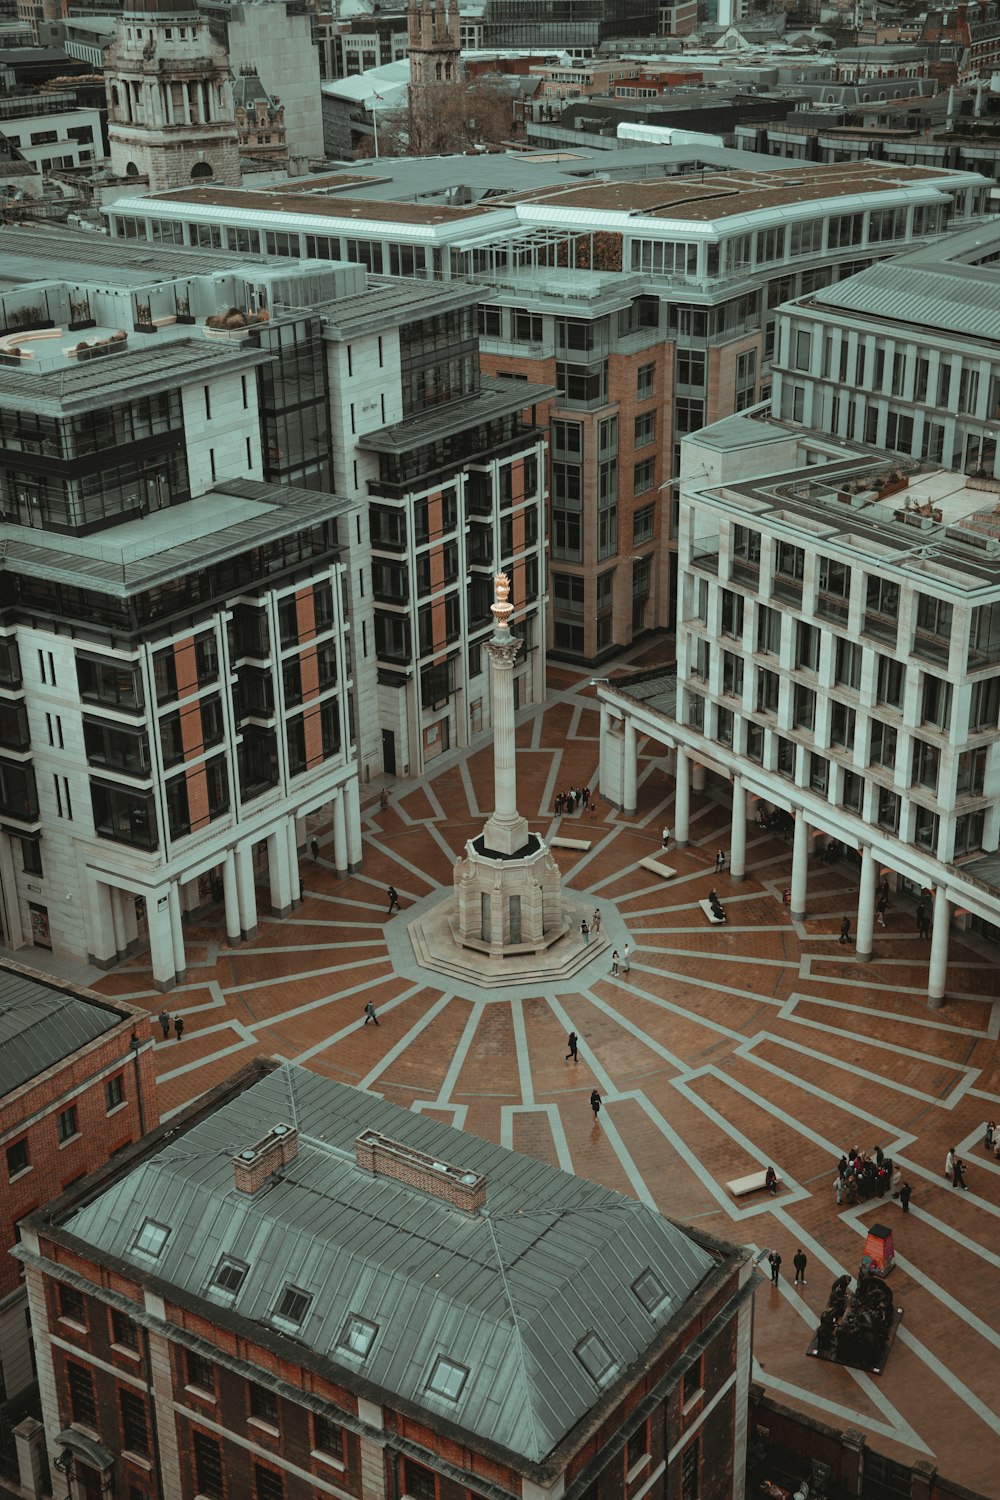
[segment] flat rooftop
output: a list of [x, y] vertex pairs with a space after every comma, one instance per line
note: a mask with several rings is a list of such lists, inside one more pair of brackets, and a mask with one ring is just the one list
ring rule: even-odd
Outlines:
[[[233, 268], [237, 258], [233, 252], [217, 252], [114, 238], [95, 231], [39, 225], [35, 228], [8, 226], [0, 228], [0, 291], [13, 287], [53, 281], [72, 282], [97, 279], [117, 285], [136, 287], [191, 276], [209, 276]], [[238, 258], [261, 264], [289, 264], [285, 258], [244, 256]]]
[[280, 191], [257, 189], [246, 190], [206, 186], [159, 194], [154, 201], [186, 203], [226, 209], [301, 215], [325, 218], [333, 217], [369, 221], [374, 219], [418, 225], [435, 226], [484, 216], [491, 211], [474, 204], [461, 205], [399, 203], [385, 204], [364, 197], [350, 198], [339, 195], [331, 202], [323, 193], [295, 192], [285, 188]]

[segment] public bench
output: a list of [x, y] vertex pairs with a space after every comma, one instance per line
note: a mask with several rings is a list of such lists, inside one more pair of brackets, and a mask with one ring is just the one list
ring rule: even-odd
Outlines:
[[676, 875], [676, 869], [652, 857], [640, 859], [639, 867], [665, 879], [670, 879]]
[[582, 851], [590, 851], [592, 841], [559, 835], [555, 835], [548, 841], [551, 847]]
[[725, 925], [726, 918], [719, 918], [714, 914], [711, 903], [707, 900], [702, 900], [698, 903], [701, 908], [712, 925]]
[[[728, 1191], [737, 1197], [763, 1190], [766, 1186], [766, 1170], [761, 1170], [727, 1182], [726, 1186]], [[778, 1174], [777, 1179], [777, 1185], [781, 1187], [783, 1179]]]

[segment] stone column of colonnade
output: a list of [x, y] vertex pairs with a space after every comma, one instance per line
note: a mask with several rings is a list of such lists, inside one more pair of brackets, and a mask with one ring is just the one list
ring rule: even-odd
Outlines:
[[933, 917], [928, 987], [928, 1003], [931, 1008], [938, 1009], [942, 1007], [946, 998], [949, 939], [952, 906], [944, 886], [938, 886], [934, 892]]
[[742, 881], [746, 874], [746, 791], [741, 777], [734, 774], [730, 852], [730, 875], [733, 880]]
[[679, 745], [675, 749], [675, 795], [674, 818], [674, 841], [677, 848], [686, 848], [689, 841], [690, 823], [690, 786], [689, 755], [686, 749]]
[[624, 723], [624, 738], [622, 780], [622, 810], [625, 814], [634, 815], [637, 810], [637, 782], [638, 768], [637, 733], [634, 721], [630, 716], [626, 716]]
[[809, 828], [802, 811], [797, 811], [794, 816], [792, 870], [790, 891], [791, 895], [791, 915], [793, 920], [800, 921], [805, 919], [807, 904], [809, 838]]
[[855, 943], [857, 957], [864, 962], [872, 958], [877, 878], [877, 867], [871, 848], [865, 845], [861, 850], [861, 863]]

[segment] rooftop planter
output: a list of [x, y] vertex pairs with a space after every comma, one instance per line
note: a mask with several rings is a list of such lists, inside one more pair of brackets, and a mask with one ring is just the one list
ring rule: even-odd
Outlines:
[[225, 311], [207, 316], [203, 329], [205, 336], [210, 338], [240, 341], [249, 337], [254, 328], [269, 321], [269, 314], [265, 308], [259, 312], [244, 311], [234, 306]]

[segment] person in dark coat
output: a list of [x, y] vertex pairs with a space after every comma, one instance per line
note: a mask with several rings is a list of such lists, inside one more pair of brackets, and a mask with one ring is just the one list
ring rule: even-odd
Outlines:
[[163, 1040], [169, 1039], [171, 1026], [171, 1019], [169, 1013], [164, 1009], [159, 1013], [158, 1020], [162, 1028]]
[[807, 1264], [807, 1258], [800, 1246], [797, 1250], [793, 1258], [793, 1264], [795, 1271], [794, 1284], [806, 1285], [805, 1272]]
[[596, 1087], [592, 1092], [590, 1098], [590, 1104], [596, 1121], [602, 1107], [602, 1102], [601, 1097]]
[[899, 1199], [902, 1210], [904, 1214], [908, 1214], [909, 1210], [909, 1205], [912, 1189], [909, 1183], [904, 1181], [900, 1188]]
[[776, 1251], [771, 1251], [768, 1256], [768, 1262], [770, 1266], [772, 1282], [776, 1287], [779, 1283], [779, 1274], [782, 1261], [780, 1254]]
[[778, 1180], [776, 1171], [773, 1165], [769, 1165], [765, 1174], [765, 1185], [772, 1196], [777, 1195], [778, 1185]]
[[182, 1016], [177, 1016], [174, 1021], [174, 1028], [175, 1036], [177, 1040], [181, 1039], [184, 1031], [185, 1023]]
[[961, 1188], [967, 1191], [967, 1185], [964, 1179], [964, 1163], [956, 1153], [953, 1157], [953, 1185], [956, 1189]]
[[916, 912], [916, 923], [919, 936], [922, 940], [927, 940], [930, 932], [930, 918], [926, 907], [922, 901], [918, 906]]
[[841, 923], [839, 939], [840, 944], [847, 944], [850, 940], [851, 923], [848, 917], [844, 916]]
[[575, 1031], [571, 1031], [567, 1038], [569, 1050], [566, 1056], [565, 1060], [573, 1060], [576, 1064], [578, 1061], [578, 1038]]
[[390, 885], [387, 890], [387, 894], [389, 903], [386, 915], [390, 915], [394, 909], [400, 910], [398, 895], [394, 886]]

